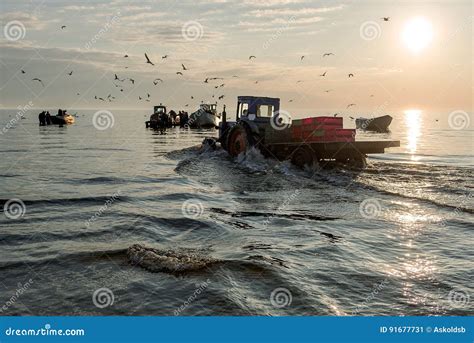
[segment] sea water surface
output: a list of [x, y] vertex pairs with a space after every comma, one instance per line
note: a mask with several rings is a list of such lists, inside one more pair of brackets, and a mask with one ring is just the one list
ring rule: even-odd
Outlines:
[[[147, 111], [113, 111], [113, 125], [99, 131], [93, 124], [93, 111], [78, 111], [75, 125], [38, 127], [36, 110], [27, 112], [24, 119], [16, 119], [16, 110], [1, 110], [0, 115], [0, 179], [0, 196], [3, 212], [0, 217], [0, 315], [470, 315], [474, 314], [473, 261], [473, 126], [458, 130], [451, 128], [446, 120], [431, 113], [395, 113], [391, 134], [358, 133], [358, 139], [401, 139], [401, 147], [370, 158], [368, 168], [361, 172], [337, 167], [319, 170], [299, 170], [288, 163], [263, 158], [256, 150], [234, 159], [223, 151], [192, 148], [208, 136], [216, 136], [216, 130], [169, 129], [164, 135], [144, 128]], [[129, 261], [126, 249], [137, 244], [154, 249], [169, 264], [177, 263], [184, 267], [181, 272], [151, 271]], [[353, 125], [349, 118], [345, 118], [346, 127]]]

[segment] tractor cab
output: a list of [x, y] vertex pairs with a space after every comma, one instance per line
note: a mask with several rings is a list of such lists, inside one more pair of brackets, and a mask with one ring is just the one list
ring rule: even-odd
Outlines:
[[261, 97], [247, 96], [239, 96], [237, 105], [236, 120], [252, 121], [256, 123], [269, 123], [274, 114], [279, 112], [280, 106], [280, 99], [278, 98]]

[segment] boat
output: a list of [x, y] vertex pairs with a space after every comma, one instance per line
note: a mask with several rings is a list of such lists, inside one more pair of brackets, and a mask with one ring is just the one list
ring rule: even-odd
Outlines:
[[191, 114], [189, 117], [188, 125], [192, 128], [210, 128], [217, 127], [218, 123], [218, 119], [221, 116], [217, 112], [217, 104], [216, 103], [212, 104], [201, 104], [199, 109]]
[[72, 124], [76, 121], [72, 115], [65, 113], [67, 114], [61, 115], [50, 116], [51, 124], [59, 125], [63, 125]]
[[391, 123], [393, 118], [389, 115], [385, 115], [383, 116], [372, 118], [366, 118], [360, 117], [355, 120], [357, 130], [358, 129], [362, 129], [362, 130], [379, 132], [383, 133], [384, 132], [388, 132], [388, 128]]
[[145, 122], [145, 124], [146, 128], [157, 129], [165, 130], [168, 125], [168, 120], [169, 118], [167, 112], [166, 106], [165, 106], [160, 103], [160, 105], [158, 105], [154, 106], [153, 114], [150, 116], [150, 120]]

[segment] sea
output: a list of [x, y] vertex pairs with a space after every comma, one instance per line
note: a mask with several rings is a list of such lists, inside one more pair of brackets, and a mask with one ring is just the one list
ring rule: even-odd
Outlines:
[[[76, 115], [75, 124], [63, 126], [38, 126], [38, 110], [27, 110], [3, 109], [0, 116], [0, 315], [276, 316], [474, 315], [474, 281], [473, 116], [460, 111], [453, 114], [414, 110], [389, 113], [394, 117], [390, 133], [357, 132], [356, 140], [401, 140], [400, 148], [389, 148], [385, 154], [369, 155], [367, 168], [361, 171], [339, 166], [299, 169], [288, 162], [265, 158], [255, 148], [233, 159], [223, 149], [200, 145], [205, 137], [217, 137], [217, 129], [170, 128], [163, 134], [144, 127], [150, 113], [146, 110], [69, 110]], [[354, 127], [354, 121], [344, 115], [345, 127]], [[138, 258], [131, 258], [131, 250], [142, 252]]]

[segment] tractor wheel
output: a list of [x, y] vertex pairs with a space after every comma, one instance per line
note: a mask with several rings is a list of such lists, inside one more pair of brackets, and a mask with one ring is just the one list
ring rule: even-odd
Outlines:
[[293, 153], [291, 157], [291, 162], [295, 165], [300, 168], [305, 168], [303, 167], [307, 166], [311, 168], [316, 162], [317, 164], [317, 159], [312, 149], [306, 146], [302, 146], [302, 147], [297, 148]]
[[242, 125], [236, 125], [229, 131], [226, 146], [227, 150], [232, 157], [236, 157], [241, 153], [247, 150], [255, 144], [254, 138], [249, 129]]
[[366, 168], [367, 165], [366, 156], [361, 154], [357, 154], [359, 155], [352, 156], [347, 159], [347, 162], [346, 162], [349, 167], [356, 169], [362, 169]]

